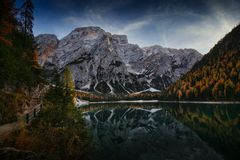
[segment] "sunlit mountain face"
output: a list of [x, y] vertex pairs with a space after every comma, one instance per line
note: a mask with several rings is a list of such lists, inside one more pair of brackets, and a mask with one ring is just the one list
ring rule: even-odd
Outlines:
[[[128, 0], [124, 1], [100, 0], [73, 0], [69, 1], [59, 0], [54, 0], [50, 1], [44, 0], [34, 0], [35, 12], [34, 34], [49, 33], [56, 34], [58, 38], [62, 38], [73, 29], [77, 27], [90, 26], [98, 26], [112, 33], [119, 34], [126, 34], [129, 38], [129, 42], [138, 44], [142, 47], [157, 44], [167, 47], [176, 48], [193, 48], [204, 54], [208, 52], [211, 47], [237, 24], [239, 23], [240, 13], [239, 14], [240, 5], [238, 0], [229, 0], [227, 3], [223, 0], [194, 0], [196, 1], [188, 0]], [[17, 4], [20, 5], [22, 0], [17, 0]]]

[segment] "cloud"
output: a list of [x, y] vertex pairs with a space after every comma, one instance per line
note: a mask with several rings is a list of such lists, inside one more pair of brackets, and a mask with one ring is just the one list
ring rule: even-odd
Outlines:
[[[90, 10], [83, 16], [79, 17], [73, 16], [66, 17], [64, 21], [67, 25], [71, 24], [73, 28], [82, 26], [86, 26], [93, 25], [101, 27], [105, 30], [112, 33], [119, 34], [126, 34], [130, 40], [130, 42], [139, 44], [140, 46], [144, 46], [158, 44], [166, 47], [177, 48], [193, 48], [199, 51], [204, 54], [208, 52], [216, 43], [238, 23], [238, 15], [233, 16], [229, 11], [224, 10], [224, 8], [218, 5], [211, 5], [210, 13], [206, 14], [201, 14], [197, 13], [187, 10], [182, 10], [182, 8], [176, 8], [173, 10], [167, 10], [162, 9], [162, 12], [158, 13], [149, 13], [143, 17], [138, 20], [134, 21], [127, 22], [120, 22], [114, 19], [110, 18], [104, 18], [103, 14], [98, 14]], [[151, 26], [151, 29], [146, 27]]]
[[137, 21], [132, 22], [126, 25], [121, 29], [118, 31], [117, 30], [117, 34], [129, 34], [130, 32], [142, 29], [143, 27], [150, 24], [151, 20], [152, 19], [146, 18], [148, 19], [145, 19]]
[[[98, 26], [102, 28], [106, 31], [115, 34], [125, 34], [128, 36], [129, 42], [138, 44], [141, 46], [145, 46], [157, 44], [167, 47], [178, 48], [192, 48], [196, 49], [202, 53], [206, 53], [227, 33], [236, 25], [239, 23], [240, 15], [240, 3], [235, 0], [229, 0], [227, 4], [224, 0], [198, 0], [196, 3], [191, 0], [187, 0], [184, 2], [180, 0], [175, 3], [175, 0], [163, 1], [146, 1], [138, 0], [117, 1], [105, 0], [71, 1], [64, 3], [64, 0], [52, 0], [55, 2], [62, 2], [59, 8], [65, 12], [59, 11], [62, 13], [57, 14], [58, 18], [55, 15], [56, 8], [52, 14], [51, 11], [45, 12], [46, 6], [41, 10], [45, 11], [38, 15], [49, 14], [49, 17], [43, 18], [45, 16], [36, 17], [38, 24], [34, 26], [35, 33], [52, 33], [56, 34], [61, 38], [77, 27], [86, 26]], [[37, 0], [40, 2], [47, 1], [45, 0]]]
[[231, 29], [239, 23], [239, 15], [233, 15], [225, 10], [224, 7], [216, 5], [212, 5], [211, 11], [211, 15], [199, 15], [197, 19], [200, 21], [196, 21], [193, 23], [187, 23], [183, 25], [179, 26], [175, 29], [171, 29], [171, 33], [168, 34], [167, 42], [168, 46], [172, 47], [185, 48], [192, 48], [196, 49], [205, 55], [222, 37], [223, 39], [224, 35], [231, 31]]
[[87, 16], [78, 17], [74, 16], [70, 16], [63, 19], [64, 24], [69, 26], [67, 27], [73, 29], [79, 27], [93, 26], [97, 26], [100, 27], [106, 31], [109, 32], [116, 33], [118, 29], [117, 25], [112, 21], [110, 24], [110, 22], [106, 22], [109, 20], [102, 18], [99, 14], [98, 16], [90, 15], [85, 15]]

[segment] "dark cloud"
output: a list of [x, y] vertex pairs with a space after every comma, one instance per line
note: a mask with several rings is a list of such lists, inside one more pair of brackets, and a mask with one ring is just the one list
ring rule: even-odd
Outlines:
[[182, 8], [182, 9], [196, 12], [201, 13], [207, 13], [207, 8], [205, 0], [50, 0], [34, 0], [35, 5], [36, 4], [37, 8], [48, 13], [55, 13], [63, 16], [76, 14], [74, 15], [80, 15], [86, 12], [91, 9], [98, 13], [98, 12], [102, 13], [103, 11], [105, 16], [112, 15], [119, 17], [129, 16], [127, 18], [136, 18], [148, 12], [158, 13], [166, 9], [171, 10], [175, 10], [175, 8]]
[[[122, 34], [127, 34], [130, 42], [139, 44], [142, 46], [153, 44], [158, 44], [170, 47], [174, 47], [183, 48], [187, 47], [196, 48], [205, 54], [210, 48], [213, 45], [235, 25], [239, 23], [240, 17], [240, 3], [236, 0], [207, 0], [33, 0], [35, 7], [35, 23], [34, 30], [35, 34], [44, 33], [53, 33], [61, 37], [69, 33], [72, 29], [76, 27], [92, 25], [99, 26], [110, 32]], [[22, 0], [17, 0], [17, 3], [20, 4]]]

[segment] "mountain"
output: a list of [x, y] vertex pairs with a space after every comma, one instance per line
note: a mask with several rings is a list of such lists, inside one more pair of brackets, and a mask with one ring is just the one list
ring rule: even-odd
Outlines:
[[198, 62], [193, 66], [192, 70], [174, 84], [167, 89], [163, 94], [163, 98], [171, 99], [188, 100], [240, 100], [240, 25], [238, 25], [212, 48], [209, 53], [203, 56], [202, 60]]
[[201, 54], [192, 49], [174, 49], [164, 48], [160, 46], [156, 46], [141, 48], [137, 45], [128, 43], [127, 35], [113, 35], [98, 27], [82, 27], [75, 29], [69, 34], [60, 40], [59, 41], [55, 35], [45, 34], [40, 35], [35, 38], [38, 45], [39, 64], [45, 69], [50, 77], [53, 75], [53, 71], [56, 71], [61, 74], [66, 67], [68, 66], [72, 73], [76, 88], [78, 89], [101, 93], [130, 93], [137, 92], [149, 89], [161, 91], [178, 79], [189, 70], [195, 63], [201, 59]]
[[141, 68], [145, 71], [143, 73], [148, 76], [147, 77], [148, 81], [150, 81], [151, 87], [158, 89], [163, 90], [168, 86], [177, 80], [181, 77], [188, 71], [192, 68], [192, 66], [202, 58], [202, 55], [195, 50], [193, 49], [179, 49], [164, 48], [160, 46], [153, 46], [151, 47], [147, 47], [143, 48], [145, 53], [147, 54], [147, 56], [143, 61], [138, 64], [144, 68]]
[[[56, 35], [50, 34], [47, 34], [43, 35], [39, 35], [35, 40], [37, 41], [39, 50], [38, 51], [38, 62], [40, 66], [43, 66], [47, 60], [47, 59], [52, 57], [54, 56], [54, 52], [58, 45], [59, 41]], [[42, 38], [43, 37], [45, 38]]]

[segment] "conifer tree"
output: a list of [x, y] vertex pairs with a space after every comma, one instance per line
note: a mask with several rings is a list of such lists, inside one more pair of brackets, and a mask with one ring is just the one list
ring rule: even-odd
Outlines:
[[0, 42], [1, 42], [7, 45], [11, 45], [10, 34], [12, 33], [16, 26], [14, 23], [15, 19], [14, 14], [15, 14], [14, 9], [14, 4], [12, 0], [1, 0], [0, 3], [0, 12], [1, 10], [0, 19]]
[[64, 87], [67, 89], [73, 90], [74, 88], [74, 83], [72, 77], [71, 71], [70, 71], [69, 67], [66, 67], [64, 71], [64, 78], [63, 83], [64, 81]]
[[21, 12], [20, 14], [21, 18], [22, 32], [26, 35], [33, 37], [33, 29], [32, 31], [33, 25], [33, 19], [34, 21], [33, 12], [34, 8], [33, 4], [31, 0], [25, 0], [21, 8]]

